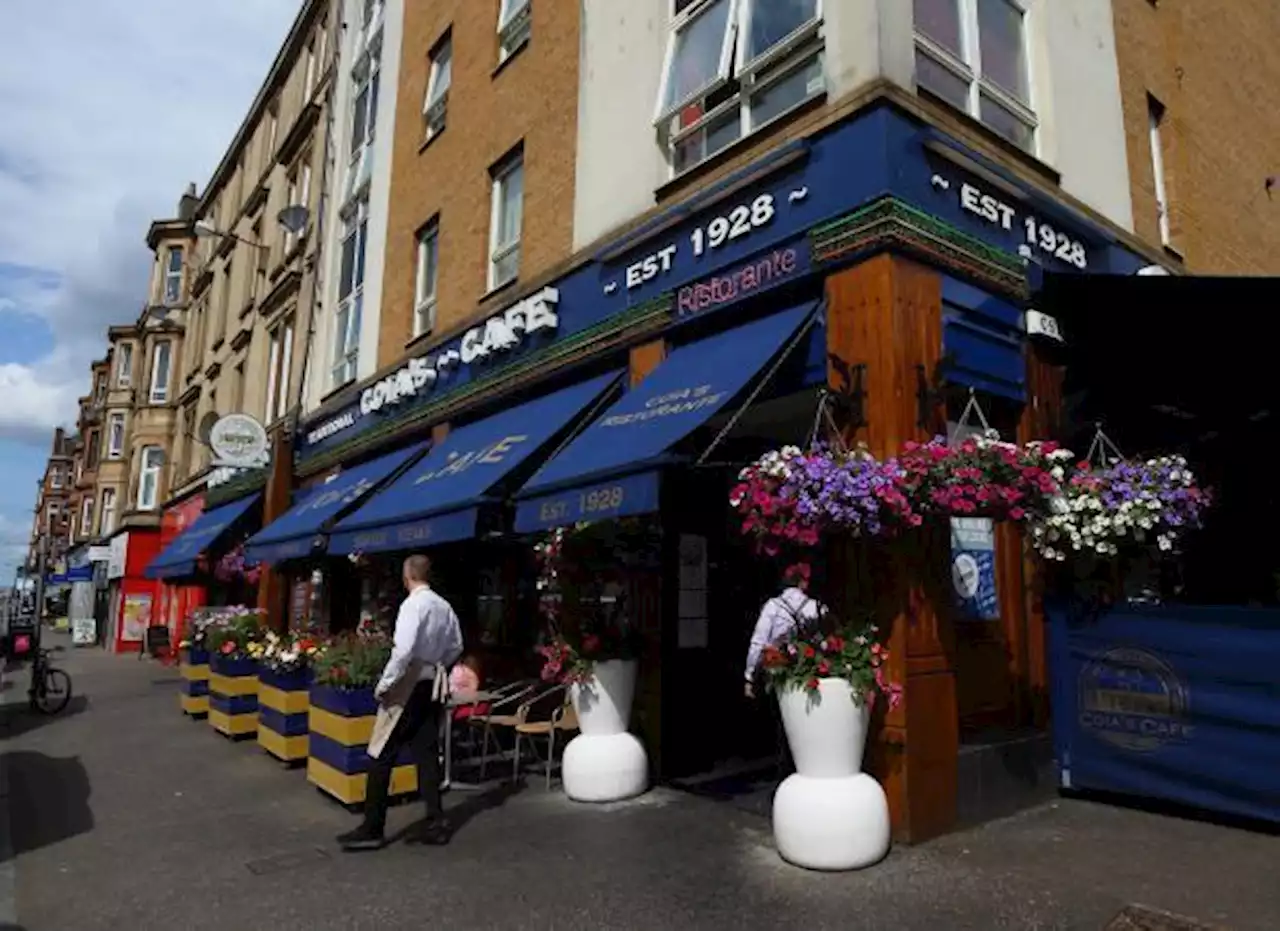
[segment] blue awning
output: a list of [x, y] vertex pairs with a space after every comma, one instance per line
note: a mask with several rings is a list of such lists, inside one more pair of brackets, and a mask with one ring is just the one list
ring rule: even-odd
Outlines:
[[144, 577], [150, 579], [175, 579], [196, 575], [198, 559], [207, 549], [215, 545], [261, 501], [261, 494], [254, 494], [247, 497], [201, 513], [192, 524], [171, 541], [151, 562], [144, 571]]
[[310, 556], [324, 543], [320, 535], [327, 531], [330, 523], [368, 495], [379, 485], [430, 448], [430, 442], [417, 444], [344, 471], [316, 487], [303, 491], [297, 503], [247, 542], [245, 553], [246, 559], [270, 564]]
[[615, 372], [560, 390], [467, 425], [461, 426], [419, 463], [334, 526], [330, 546], [331, 553], [372, 552], [399, 550], [469, 538], [475, 535], [480, 505], [491, 499], [487, 497], [498, 484], [596, 402], [617, 383], [620, 373]]
[[814, 313], [816, 302], [807, 303], [676, 349], [661, 365], [545, 465], [519, 493], [515, 530], [529, 532], [586, 521], [650, 512], [658, 507], [658, 467], [672, 461], [667, 450], [705, 423], [743, 391], [782, 350]]

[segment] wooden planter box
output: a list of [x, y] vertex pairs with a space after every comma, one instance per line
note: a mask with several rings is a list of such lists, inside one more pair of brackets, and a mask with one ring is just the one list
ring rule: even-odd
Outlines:
[[209, 710], [209, 655], [207, 651], [195, 649], [183, 650], [180, 659], [180, 705], [182, 712], [194, 718], [206, 717]]
[[281, 673], [263, 668], [258, 673], [257, 712], [257, 741], [267, 752], [286, 763], [298, 763], [308, 757], [308, 733], [310, 670], [302, 670], [289, 673]]
[[255, 736], [258, 726], [258, 682], [256, 661], [249, 659], [225, 659], [215, 654], [210, 656], [209, 695], [208, 721], [215, 730], [231, 738]]
[[[366, 794], [367, 772], [371, 762], [366, 750], [376, 717], [377, 705], [372, 689], [340, 690], [320, 685], [311, 685], [310, 698], [307, 773], [308, 780], [345, 805], [355, 805], [363, 802]], [[417, 772], [407, 748], [401, 754], [393, 771], [390, 789], [391, 798], [417, 792]]]

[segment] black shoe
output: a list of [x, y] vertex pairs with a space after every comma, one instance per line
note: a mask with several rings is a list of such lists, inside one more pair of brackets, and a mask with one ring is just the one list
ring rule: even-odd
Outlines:
[[383, 831], [363, 823], [358, 828], [340, 835], [336, 839], [344, 851], [379, 850], [387, 844]]
[[416, 824], [406, 834], [405, 843], [409, 845], [425, 845], [442, 846], [448, 843], [452, 836], [453, 828], [447, 818], [439, 817]]

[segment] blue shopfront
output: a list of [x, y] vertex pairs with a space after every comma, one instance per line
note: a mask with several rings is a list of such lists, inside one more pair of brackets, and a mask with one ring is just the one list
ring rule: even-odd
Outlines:
[[[541, 531], [578, 522], [650, 515], [663, 545], [636, 598], [649, 637], [636, 719], [659, 777], [677, 780], [712, 771], [727, 759], [772, 748], [772, 726], [741, 699], [741, 663], [754, 615], [775, 582], [754, 571], [723, 504], [736, 469], [765, 448], [809, 437], [821, 397], [847, 429], [880, 453], [945, 428], [973, 389], [998, 428], [1011, 434], [1044, 429], [1033, 410], [1042, 382], [1023, 324], [1029, 296], [1042, 271], [1128, 275], [1147, 264], [1096, 223], [887, 103], [772, 152], [666, 210], [486, 319], [330, 402], [300, 428], [295, 465], [307, 484], [290, 511], [250, 541], [251, 550], [276, 563], [340, 564], [421, 549], [433, 556], [462, 616], [501, 615], [501, 622], [472, 623], [487, 645], [534, 630], [530, 542]], [[927, 623], [895, 625], [908, 701], [884, 721], [872, 756], [889, 793], [899, 837], [918, 840], [948, 829], [963, 817], [961, 739], [992, 729], [1043, 725], [1044, 659], [1017, 538], [970, 532], [978, 611], [936, 604]], [[726, 723], [708, 735], [707, 716]]]

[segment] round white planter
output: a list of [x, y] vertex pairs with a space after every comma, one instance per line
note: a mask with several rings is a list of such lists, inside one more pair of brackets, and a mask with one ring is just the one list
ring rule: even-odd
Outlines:
[[643, 793], [648, 788], [648, 764], [645, 750], [638, 738], [627, 731], [635, 689], [638, 663], [633, 660], [611, 660], [595, 664], [594, 676], [587, 683], [571, 685], [570, 694], [578, 718], [580, 733], [565, 746], [562, 762], [562, 779], [565, 792], [570, 799], [586, 802], [605, 802], [629, 798]]
[[844, 679], [822, 678], [816, 698], [800, 687], [778, 693], [785, 731], [797, 771], [782, 782], [774, 795], [772, 821], [779, 855], [795, 865], [816, 870], [852, 870], [874, 864], [884, 857], [890, 845], [890, 822], [886, 796], [880, 784], [860, 770], [871, 711], [863, 700], [854, 701], [851, 684]]

